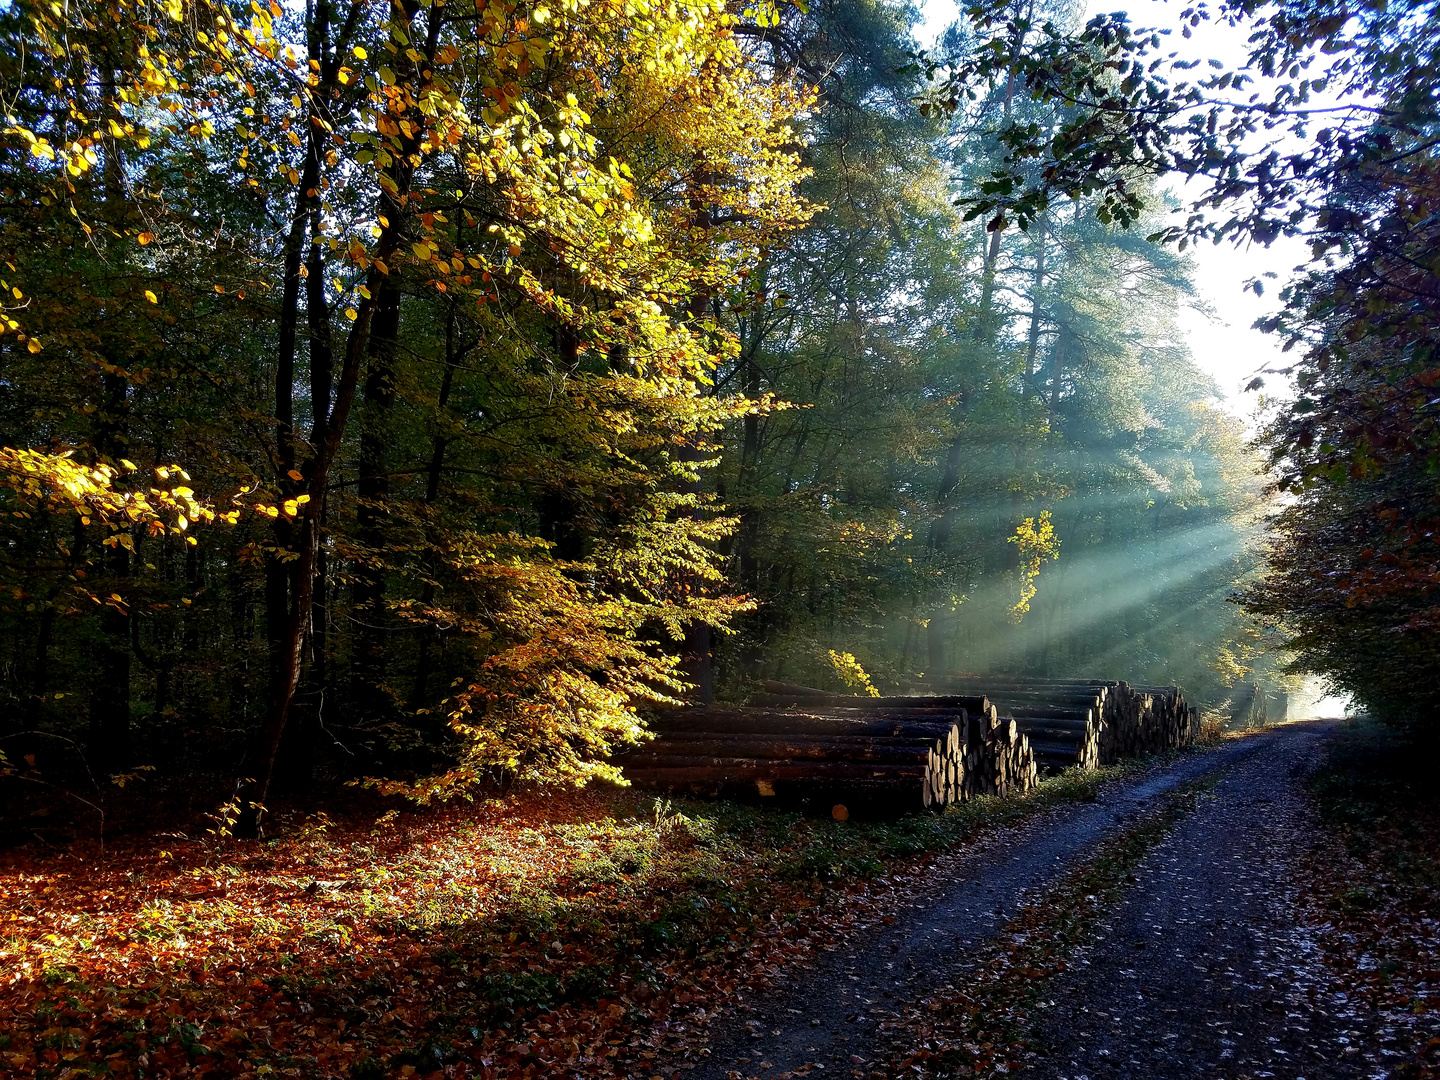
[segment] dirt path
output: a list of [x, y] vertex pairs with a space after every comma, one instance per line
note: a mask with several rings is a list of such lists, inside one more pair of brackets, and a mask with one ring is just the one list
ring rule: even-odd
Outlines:
[[1288, 911], [1289, 867], [1307, 822], [1302, 786], [1330, 729], [1296, 724], [1185, 759], [1104, 793], [1096, 803], [1059, 808], [989, 841], [936, 861], [934, 882], [888, 925], [878, 924], [762, 996], [743, 1002], [711, 1032], [709, 1057], [689, 1075], [700, 1078], [891, 1075], [894, 1062], [904, 1056], [902, 1019], [922, 1002], [945, 1001], [1021, 906], [1039, 899], [1066, 871], [1186, 785], [1218, 776], [1214, 789], [1142, 862], [1124, 899], [1101, 920], [1098, 935], [1049, 986], [1031, 1035], [1039, 1049], [1026, 1066], [1029, 1076], [1078, 1080], [1179, 1076], [1322, 1078], [1385, 1075], [1378, 1039], [1316, 975], [1310, 947]]
[[1213, 790], [1149, 855], [1135, 873], [1138, 881], [1070, 971], [1054, 981], [1038, 1034], [1046, 1049], [1025, 1075], [1050, 1078], [1250, 1077], [1307, 1078], [1385, 1077], [1400, 1058], [1405, 1033], [1380, 1026], [1371, 1012], [1354, 1007], [1343, 986], [1318, 963], [1312, 934], [1296, 916], [1297, 864], [1318, 830], [1302, 782], [1318, 765], [1327, 727], [1309, 724], [1288, 729], [1263, 758], [1253, 758], [1227, 770]]

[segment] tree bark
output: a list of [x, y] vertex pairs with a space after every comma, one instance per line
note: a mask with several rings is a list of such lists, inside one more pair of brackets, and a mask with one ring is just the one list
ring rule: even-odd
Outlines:
[[[95, 680], [90, 690], [89, 737], [93, 768], [99, 773], [123, 770], [129, 761], [131, 730], [131, 616], [125, 600], [104, 604], [99, 615], [100, 640], [95, 654]], [[125, 357], [111, 356], [113, 368], [101, 372], [103, 404], [96, 430], [95, 449], [99, 458], [112, 465], [125, 456], [129, 403], [129, 380], [119, 370]], [[113, 145], [106, 150], [102, 173], [103, 199], [112, 227], [118, 228], [125, 204], [123, 158]], [[100, 555], [108, 592], [124, 596], [131, 568], [130, 551], [117, 545]], [[115, 89], [115, 71], [107, 59], [101, 61], [99, 74], [103, 87]]]
[[[396, 395], [395, 368], [401, 313], [401, 295], [394, 275], [384, 275], [379, 279], [368, 349], [357, 467], [357, 538], [363, 553], [353, 571], [352, 602], [357, 627], [351, 666], [351, 704], [356, 721], [373, 722], [393, 714], [397, 701], [386, 685], [390, 621], [386, 608], [386, 501], [389, 496], [388, 456]], [[392, 155], [393, 163], [387, 170], [394, 187], [382, 186], [379, 197], [378, 218], [394, 222], [407, 216], [406, 203], [413, 176], [412, 157], [418, 156], [419, 138], [415, 135], [399, 135], [400, 152]], [[424, 57], [428, 66], [436, 53], [442, 17], [440, 6], [430, 7]], [[414, 81], [421, 67], [406, 53], [398, 53], [394, 60], [399, 82]], [[394, 5], [412, 22], [420, 6], [412, 2]], [[397, 116], [389, 118], [394, 131], [410, 131], [409, 121]]]
[[[446, 363], [437, 395], [437, 429], [432, 441], [432, 453], [427, 467], [425, 501], [433, 513], [437, 500], [448, 441], [444, 429], [444, 416], [452, 391], [455, 372], [463, 360], [464, 352], [456, 341], [457, 311], [452, 303], [448, 315], [446, 329]], [[438, 628], [430, 624], [422, 634], [409, 707], [413, 713], [423, 707], [428, 694], [433, 650], [438, 643]], [[434, 580], [439, 572], [438, 537], [432, 528], [426, 558], [427, 579], [422, 588], [421, 604], [427, 608], [433, 603], [435, 592]]]
[[[1047, 236], [1047, 216], [1043, 214], [1039, 217], [1036, 241], [1035, 266], [1032, 281], [1032, 302], [1027, 339], [1024, 379], [1022, 386], [1022, 402], [1027, 404], [1036, 391], [1034, 384], [1039, 339], [1042, 320], [1042, 301], [1046, 276]], [[1026, 411], [1022, 405], [1022, 413]]]
[[[298, 507], [295, 529], [295, 583], [281, 651], [280, 677], [271, 683], [264, 723], [256, 734], [246, 768], [252, 773], [238, 785], [241, 816], [236, 825], [236, 835], [259, 836], [274, 775], [278, 752], [288, 724], [302, 670], [304, 641], [311, 624], [318, 564], [321, 519], [331, 471], [342, 443], [367, 359], [372, 350], [372, 334], [381, 297], [385, 294], [388, 278], [375, 263], [392, 264], [401, 244], [411, 177], [409, 166], [400, 164], [387, 177], [394, 187], [383, 189], [377, 209], [385, 221], [365, 278], [369, 296], [362, 299], [346, 343], [343, 361], [335, 383], [333, 400], [321, 440], [312, 439], [312, 453], [303, 470], [303, 492], [309, 499]], [[333, 85], [340, 62], [323, 40], [315, 50], [322, 54], [320, 92]], [[433, 7], [428, 55], [433, 56], [441, 18]], [[309, 139], [318, 146], [319, 134], [312, 122]], [[412, 20], [417, 4], [400, 9]], [[312, 25], [321, 29], [329, 25], [317, 17]]]

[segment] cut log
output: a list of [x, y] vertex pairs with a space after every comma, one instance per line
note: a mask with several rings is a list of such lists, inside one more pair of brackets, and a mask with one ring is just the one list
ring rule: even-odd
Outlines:
[[754, 695], [750, 701], [750, 706], [764, 708], [798, 707], [803, 710], [835, 707], [868, 711], [884, 711], [909, 708], [935, 709], [958, 708], [974, 713], [985, 711], [987, 703], [981, 695], [908, 695], [873, 698], [831, 694], [800, 696], [768, 694]]
[[1048, 703], [1021, 706], [1008, 703], [996, 705], [1002, 716], [1010, 716], [1018, 720], [1039, 718], [1075, 721], [1081, 723], [1091, 722], [1097, 716], [1093, 707], [1073, 707]]
[[665, 743], [630, 751], [619, 759], [626, 769], [657, 767], [680, 767], [690, 764], [728, 764], [738, 762], [830, 762], [874, 764], [927, 764], [936, 751], [932, 745], [899, 746], [867, 749], [851, 748], [829, 749], [812, 748], [807, 752], [793, 753], [794, 748], [782, 744], [751, 746], [738, 746], [721, 743], [708, 744], [706, 751], [692, 752], [690, 745]]
[[[652, 742], [641, 744], [640, 749], [664, 745], [678, 748], [694, 746], [696, 753], [707, 753], [710, 746], [764, 747], [773, 746], [799, 756], [830, 753], [862, 752], [874, 748], [933, 745], [939, 738], [930, 734], [906, 736], [771, 734], [669, 731], [659, 734]], [[747, 749], [747, 756], [770, 756], [766, 754], [752, 753]]]
[[625, 775], [634, 782], [687, 783], [722, 781], [727, 782], [767, 779], [772, 781], [818, 779], [922, 781], [930, 772], [924, 763], [900, 765], [869, 765], [861, 763], [821, 762], [788, 763], [752, 761], [722, 765], [696, 765], [626, 768]]
[[1031, 730], [1042, 729], [1068, 732], [1077, 737], [1099, 732], [1100, 726], [1098, 721], [1075, 720], [1049, 716], [1039, 716], [1035, 717], [1015, 717], [1016, 721], [1022, 731], [1028, 734]]
[[762, 684], [767, 694], [778, 695], [790, 697], [822, 697], [831, 696], [832, 692], [802, 685], [770, 680], [766, 680]]

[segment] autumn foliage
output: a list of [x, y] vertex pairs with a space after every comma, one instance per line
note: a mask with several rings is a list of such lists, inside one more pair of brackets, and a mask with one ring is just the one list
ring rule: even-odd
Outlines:
[[1418, 149], [1394, 164], [1366, 169], [1367, 188], [1350, 199], [1340, 197], [1322, 220], [1314, 245], [1328, 253], [1329, 266], [1314, 268], [1286, 289], [1286, 307], [1269, 325], [1301, 354], [1293, 367], [1301, 396], [1279, 410], [1267, 434], [1273, 473], [1293, 498], [1277, 519], [1268, 575], [1245, 593], [1245, 604], [1290, 637], [1302, 665], [1326, 674], [1376, 715], [1418, 731], [1433, 731], [1433, 669], [1440, 652], [1440, 509], [1433, 479], [1440, 453], [1436, 406], [1440, 401], [1440, 349], [1436, 334], [1440, 274], [1430, 256], [1438, 239], [1434, 215], [1440, 195], [1436, 160]]
[[[712, 372], [734, 349], [711, 304], [788, 231], [808, 218], [790, 119], [810, 98], [798, 79], [760, 78], [723, 5], [621, 2], [281, 5], [173, 2], [11, 5], [2, 15], [7, 93], [17, 102], [3, 134], [6, 384], [15, 389], [3, 475], [14, 608], [6, 618], [40, 631], [23, 699], [33, 727], [87, 726], [91, 770], [122, 773], [132, 756], [132, 670], [137, 660], [157, 678], [150, 738], [207, 700], [219, 735], [254, 831], [278, 761], [303, 776], [334, 713], [378, 772], [397, 759], [453, 790], [483, 775], [582, 780], [600, 771], [609, 748], [639, 737], [635, 705], [682, 691], [677, 654], [689, 626], [721, 626], [746, 603], [721, 585], [714, 552], [732, 522], [708, 510], [696, 484], [718, 426], [769, 404], [710, 392]], [[113, 597], [111, 615], [90, 626], [75, 596]], [[63, 692], [79, 668], [99, 675], [89, 701]], [[229, 642], [205, 604], [228, 603]], [[191, 486], [165, 486], [177, 461]]]

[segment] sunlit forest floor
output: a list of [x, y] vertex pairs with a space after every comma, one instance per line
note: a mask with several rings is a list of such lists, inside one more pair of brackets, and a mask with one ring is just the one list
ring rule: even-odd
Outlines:
[[[1041, 809], [1089, 799], [1123, 774], [1115, 769], [1049, 781], [1028, 799], [979, 801], [945, 814], [874, 823], [821, 821], [772, 810], [681, 800], [668, 803], [636, 791], [600, 787], [565, 795], [525, 793], [471, 806], [334, 820], [318, 815], [294, 819], [283, 837], [248, 843], [205, 833], [145, 836], [106, 848], [29, 846], [7, 853], [0, 871], [0, 1063], [12, 1075], [396, 1077], [400, 1076], [671, 1076], [700, 1059], [708, 1020], [738, 995], [762, 991], [781, 970], [889, 918], [895, 899], [924, 878], [936, 852], [978, 840]], [[1330, 856], [1312, 868], [1306, 902], [1322, 923], [1327, 962], [1353, 973], [1358, 998], [1389, 1009], [1422, 1002], [1436, 972], [1437, 830], [1440, 802], [1400, 767], [1397, 748], [1372, 732], [1355, 730], [1316, 782], [1319, 810], [1334, 833]], [[1435, 1076], [1435, 1042], [1402, 1068], [1395, 1076]]]
[[565, 794], [521, 794], [472, 806], [337, 821], [315, 814], [271, 842], [244, 842], [213, 835], [156, 834], [105, 849], [30, 847], [6, 855], [0, 880], [0, 1059], [16, 1075], [284, 1075], [314, 1077], [631, 1075], [659, 1054], [683, 1059], [691, 1051], [686, 1032], [741, 986], [764, 986], [777, 967], [816, 951], [858, 922], [883, 918], [886, 895], [875, 879], [923, 875], [928, 854], [1047, 806], [1088, 797], [1118, 770], [1055, 779], [1024, 800], [983, 799], [943, 815], [876, 823], [818, 821], [782, 812], [686, 800], [660, 801], [637, 791], [603, 788]]

